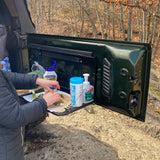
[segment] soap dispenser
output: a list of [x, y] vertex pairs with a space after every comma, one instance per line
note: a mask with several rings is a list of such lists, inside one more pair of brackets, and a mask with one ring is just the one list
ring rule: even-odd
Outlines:
[[94, 92], [94, 88], [90, 83], [88, 80], [89, 75], [90, 74], [86, 73], [82, 75], [84, 76], [83, 88], [83, 102], [85, 103], [89, 103], [93, 101]]

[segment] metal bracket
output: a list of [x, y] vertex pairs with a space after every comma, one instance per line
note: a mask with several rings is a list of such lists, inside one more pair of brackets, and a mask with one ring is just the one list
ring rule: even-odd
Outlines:
[[25, 36], [21, 36], [19, 40], [19, 48], [22, 49], [27, 48], [27, 37]]
[[62, 112], [52, 112], [48, 111], [51, 113], [57, 116], [64, 116], [69, 114], [73, 112], [83, 108], [89, 105], [90, 104], [94, 104], [94, 102], [90, 102], [90, 103], [85, 104], [80, 107], [74, 107], [71, 105], [69, 105], [65, 108], [63, 109], [66, 109]]

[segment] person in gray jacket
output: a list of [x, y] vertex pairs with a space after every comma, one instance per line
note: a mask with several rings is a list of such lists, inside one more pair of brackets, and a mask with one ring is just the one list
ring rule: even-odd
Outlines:
[[[47, 111], [47, 107], [51, 105], [56, 102], [60, 102], [61, 98], [58, 94], [54, 93], [50, 88], [50, 87], [54, 87], [55, 88], [60, 89], [59, 83], [57, 81], [53, 81], [42, 79], [37, 77], [37, 75], [31, 75], [9, 72], [7, 72], [0, 70], [0, 160], [23, 160], [24, 158], [23, 147], [22, 126], [24, 126], [28, 124], [38, 120], [43, 116], [45, 115]], [[31, 89], [37, 87], [38, 84], [50, 92], [46, 93], [43, 97], [36, 98], [33, 102], [27, 103], [23, 105], [20, 105], [19, 100], [19, 98], [17, 94], [16, 89]]]

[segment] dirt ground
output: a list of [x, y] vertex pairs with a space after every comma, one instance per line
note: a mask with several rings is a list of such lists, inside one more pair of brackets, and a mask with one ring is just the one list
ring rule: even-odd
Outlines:
[[[158, 105], [160, 107], [159, 99], [151, 93], [150, 93], [145, 122], [141, 122], [97, 105], [90, 105], [87, 107], [70, 114], [66, 116], [56, 116], [50, 113], [46, 120], [39, 125], [33, 128], [28, 129], [26, 133], [27, 138], [26, 141], [26, 150], [25, 159], [28, 160], [160, 160], [160, 116], [156, 113], [160, 113], [157, 107]], [[152, 72], [150, 85], [159, 85], [159, 74]]]

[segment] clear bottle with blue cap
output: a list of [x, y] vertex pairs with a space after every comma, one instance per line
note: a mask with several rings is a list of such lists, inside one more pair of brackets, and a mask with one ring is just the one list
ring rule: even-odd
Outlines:
[[[44, 79], [53, 80], [57, 80], [57, 75], [55, 71], [56, 65], [56, 61], [53, 61], [52, 66], [52, 67], [47, 68], [44, 75], [43, 74]], [[56, 90], [54, 87], [51, 87], [51, 89]]]

